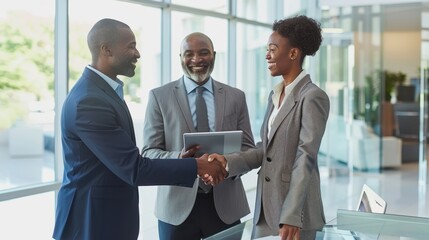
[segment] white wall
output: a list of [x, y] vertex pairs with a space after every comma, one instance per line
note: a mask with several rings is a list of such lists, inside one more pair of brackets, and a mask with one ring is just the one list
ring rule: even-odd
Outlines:
[[401, 71], [407, 75], [407, 84], [410, 78], [418, 76], [418, 68], [420, 65], [421, 37], [420, 32], [416, 31], [396, 31], [394, 32], [384, 32], [382, 41], [383, 53], [383, 61], [384, 69], [396, 72]]

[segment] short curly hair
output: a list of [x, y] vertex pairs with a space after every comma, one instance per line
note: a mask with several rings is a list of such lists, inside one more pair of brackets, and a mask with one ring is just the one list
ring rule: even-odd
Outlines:
[[277, 32], [284, 37], [288, 38], [292, 46], [298, 48], [303, 52], [304, 56], [309, 55], [313, 56], [318, 50], [321, 44], [322, 40], [321, 30], [320, 23], [311, 18], [305, 16], [302, 15], [298, 16], [274, 21], [272, 28], [273, 31]]

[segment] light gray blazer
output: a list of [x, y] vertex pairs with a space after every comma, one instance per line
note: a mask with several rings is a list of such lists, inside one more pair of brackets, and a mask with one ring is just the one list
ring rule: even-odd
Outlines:
[[267, 223], [274, 235], [278, 235], [279, 224], [288, 224], [300, 227], [306, 230], [321, 228], [324, 224], [325, 220], [321, 196], [320, 183], [317, 155], [328, 117], [330, 105], [328, 97], [324, 91], [311, 82], [309, 75], [306, 75], [295, 87], [284, 104], [273, 123], [269, 137], [268, 135], [268, 120], [274, 107], [271, 99], [272, 91], [268, 99], [268, 105], [263, 125], [261, 129], [261, 135], [262, 143], [258, 143], [258, 147], [239, 154], [226, 155], [230, 174], [233, 175], [256, 168], [261, 167], [259, 172], [255, 207], [254, 224], [257, 224], [261, 214], [263, 212]]
[[[148, 104], [145, 117], [144, 132], [144, 145], [142, 151], [143, 156], [151, 158], [177, 158], [183, 146], [183, 133], [195, 132], [187, 97], [183, 78], [152, 90], [149, 95]], [[240, 90], [213, 80], [213, 86], [215, 102], [215, 131], [243, 130], [243, 138], [242, 151], [254, 147], [254, 142], [244, 93]], [[192, 188], [172, 186], [159, 186], [158, 189], [155, 210], [155, 214], [158, 219], [169, 224], [178, 225], [184, 222], [192, 210], [197, 195], [198, 183], [198, 178]], [[213, 188], [215, 208], [221, 220], [229, 225], [250, 213], [249, 207], [241, 179], [237, 177], [228, 179]]]

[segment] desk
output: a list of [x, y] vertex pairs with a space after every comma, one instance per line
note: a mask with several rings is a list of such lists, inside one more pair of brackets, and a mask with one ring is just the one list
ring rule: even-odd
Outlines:
[[342, 232], [347, 232], [360, 238], [357, 239], [429, 239], [429, 218], [389, 214], [385, 214], [361, 212], [339, 209], [337, 212], [336, 225], [325, 225], [324, 229], [325, 233], [329, 232], [329, 228], [333, 228]]
[[[410, 240], [417, 239], [425, 240], [429, 239], [429, 218], [416, 217], [410, 216], [387, 214], [370, 213], [339, 209], [337, 212], [337, 218], [326, 224], [322, 230], [317, 233], [316, 240], [370, 240], [379, 239], [383, 240], [404, 239]], [[251, 219], [205, 239], [203, 240], [250, 240], [253, 221]], [[273, 237], [272, 239], [277, 239]]]

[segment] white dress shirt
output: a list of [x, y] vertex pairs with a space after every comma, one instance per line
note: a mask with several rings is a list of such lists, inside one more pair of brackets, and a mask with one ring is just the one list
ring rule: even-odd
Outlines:
[[[272, 100], [274, 107], [269, 119], [268, 130], [268, 136], [270, 136], [270, 133], [272, 125], [279, 112], [293, 89], [298, 83], [300, 81], [306, 76], [306, 74], [305, 70], [302, 70], [301, 72], [289, 85], [285, 86], [283, 81], [274, 86], [273, 91]], [[279, 106], [280, 97], [283, 91], [284, 91], [284, 97], [282, 101]]]

